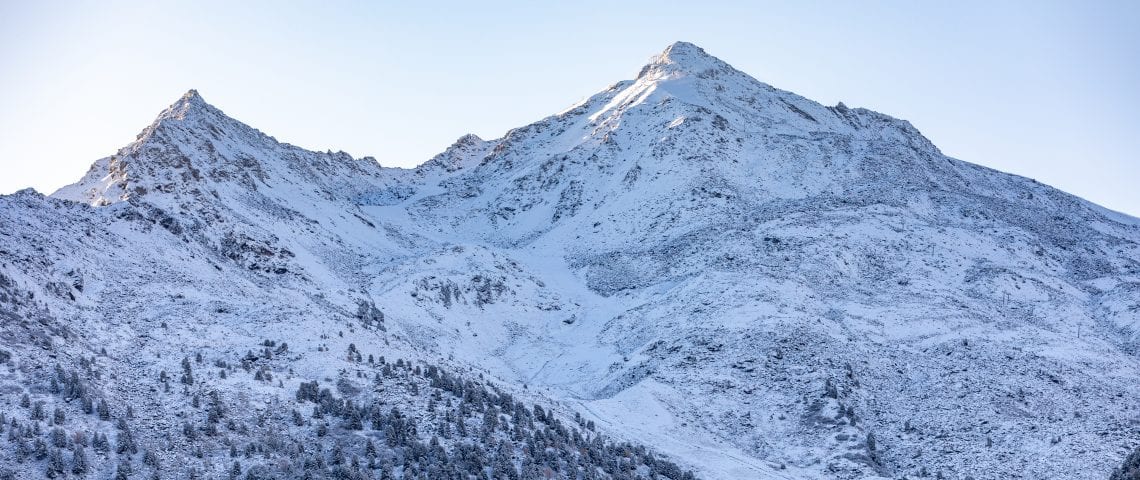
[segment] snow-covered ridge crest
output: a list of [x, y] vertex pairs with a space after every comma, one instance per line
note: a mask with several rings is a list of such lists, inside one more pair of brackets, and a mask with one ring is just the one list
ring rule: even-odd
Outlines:
[[297, 188], [297, 181], [314, 183], [312, 188], [336, 196], [367, 195], [375, 186], [380, 175], [380, 166], [370, 157], [355, 159], [343, 152], [313, 152], [280, 142], [258, 130], [228, 116], [219, 109], [207, 103], [196, 90], [190, 90], [177, 101], [159, 114], [155, 121], [141, 132], [136, 140], [110, 157], [99, 160], [79, 182], [59, 189], [53, 196], [96, 206], [107, 205], [146, 195], [201, 196], [208, 194], [216, 198], [260, 189], [264, 186], [287, 189]]
[[673, 126], [679, 126], [689, 119], [710, 115], [720, 119], [720, 126], [730, 125], [746, 129], [749, 135], [787, 135], [808, 136], [824, 133], [878, 139], [889, 137], [925, 150], [938, 151], [910, 122], [862, 108], [849, 108], [841, 103], [833, 107], [825, 106], [791, 92], [775, 88], [739, 70], [695, 45], [685, 42], [676, 42], [651, 58], [632, 81], [620, 82], [610, 89], [575, 106], [590, 109], [587, 118], [591, 125], [603, 131], [632, 120], [628, 112], [643, 108], [652, 110], [646, 114], [652, 120], [668, 114]]
[[231, 119], [218, 109], [208, 104], [195, 89], [191, 89], [175, 102], [158, 114], [155, 120], [138, 134], [135, 141], [119, 150], [116, 154], [96, 161], [86, 175], [77, 182], [63, 187], [53, 193], [54, 197], [88, 204], [94, 206], [102, 206], [128, 200], [133, 196], [144, 195], [150, 191], [156, 178], [169, 176], [168, 168], [189, 169], [190, 178], [199, 178], [198, 170], [185, 161], [164, 163], [156, 166], [156, 157], [164, 157], [173, 150], [177, 151], [179, 143], [203, 133], [220, 132], [225, 128], [256, 132], [255, 130]]
[[452, 173], [476, 165], [488, 153], [488, 149], [494, 143], [486, 141], [474, 134], [465, 134], [444, 151], [414, 169], [421, 175], [439, 171], [446, 173]]

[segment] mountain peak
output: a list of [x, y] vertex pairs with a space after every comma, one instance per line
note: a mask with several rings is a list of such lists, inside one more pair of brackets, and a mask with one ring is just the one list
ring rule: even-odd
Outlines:
[[203, 101], [199, 93], [196, 89], [189, 89], [181, 98], [181, 100], [188, 101], [194, 100]]
[[[358, 161], [343, 152], [318, 153], [282, 143], [254, 128], [226, 115], [222, 110], [206, 102], [197, 90], [191, 89], [161, 112], [154, 122], [141, 131], [134, 141], [111, 156], [96, 161], [86, 175], [77, 182], [59, 189], [52, 196], [96, 206], [108, 205], [148, 194], [152, 202], [164, 197], [153, 193], [174, 194], [172, 202], [211, 201], [229, 192], [240, 195], [277, 188], [285, 198], [300, 198], [314, 191], [321, 192], [325, 199], [350, 197], [372, 189], [380, 168], [374, 159]], [[466, 142], [474, 144], [482, 141], [473, 136]], [[300, 194], [294, 187], [300, 184], [306, 185]]]
[[177, 103], [198, 106], [203, 106], [208, 105], [196, 89], [190, 89], [181, 97]]
[[159, 120], [170, 118], [183, 120], [195, 113], [202, 112], [213, 109], [202, 97], [196, 89], [190, 89], [173, 104], [159, 115]]
[[664, 57], [679, 57], [683, 58], [690, 57], [711, 57], [711, 55], [707, 54], [703, 49], [696, 45], [689, 42], [681, 41], [677, 41], [668, 46], [660, 55]]
[[709, 54], [697, 45], [682, 41], [677, 41], [667, 47], [659, 54], [652, 57], [649, 64], [645, 66], [639, 74], [638, 79], [647, 75], [666, 76], [678, 74], [697, 74], [710, 70], [721, 69], [729, 66], [725, 62]]

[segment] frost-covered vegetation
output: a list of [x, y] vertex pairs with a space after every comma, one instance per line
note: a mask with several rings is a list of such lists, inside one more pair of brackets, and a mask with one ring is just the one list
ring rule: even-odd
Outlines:
[[363, 357], [354, 347], [345, 356], [350, 364], [332, 384], [324, 385], [318, 380], [299, 382], [293, 395], [279, 394], [262, 396], [255, 407], [239, 393], [225, 388], [223, 380], [246, 376], [251, 382], [282, 385], [284, 363], [273, 360], [288, 353], [288, 345], [266, 340], [262, 350], [237, 359], [184, 358], [176, 375], [161, 371], [150, 385], [137, 385], [160, 397], [172, 417], [149, 415], [128, 400], [109, 403], [101, 385], [115, 359], [104, 356], [79, 357], [76, 369], [46, 369], [7, 358], [9, 373], [23, 381], [5, 386], [0, 432], [6, 432], [9, 447], [0, 451], [0, 478], [64, 478], [70, 476], [101, 478], [174, 478], [511, 479], [552, 478], [581, 479], [693, 479], [693, 475], [639, 445], [612, 442], [579, 416], [568, 422], [537, 404], [526, 404], [482, 380], [463, 379], [433, 366]]

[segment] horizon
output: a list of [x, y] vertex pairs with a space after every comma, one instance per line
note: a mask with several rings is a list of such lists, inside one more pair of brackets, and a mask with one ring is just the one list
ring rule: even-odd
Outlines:
[[[677, 40], [692, 43], [758, 80], [829, 106], [841, 102], [909, 121], [948, 156], [1039, 181], [1118, 212], [1140, 217], [1140, 168], [1133, 157], [1140, 146], [1140, 98], [1133, 87], [1140, 79], [1140, 34], [1129, 29], [1140, 8], [1124, 2], [1082, 8], [1067, 4], [964, 4], [955, 8], [884, 3], [862, 6], [827, 3], [835, 15], [822, 18], [803, 6], [724, 3], [699, 9], [677, 6], [668, 12], [639, 12], [636, 4], [606, 7], [613, 15], [598, 17], [588, 8], [561, 6], [479, 9], [460, 5], [448, 19], [427, 8], [352, 4], [335, 11], [296, 5], [204, 3], [198, 8], [122, 2], [107, 6], [79, 2], [62, 14], [36, 5], [0, 5], [0, 67], [13, 74], [0, 79], [0, 151], [8, 174], [0, 180], [0, 195], [31, 187], [45, 194], [78, 180], [95, 160], [123, 148], [165, 108], [191, 88], [232, 117], [282, 141], [315, 151], [343, 151], [393, 167], [415, 167], [470, 132], [488, 140], [553, 114], [619, 80], [632, 78], [647, 59]], [[604, 32], [625, 40], [551, 37], [588, 20], [596, 22], [589, 32]], [[659, 25], [625, 25], [621, 13], [654, 15]], [[788, 46], [779, 42], [788, 37], [802, 41]], [[127, 22], [121, 30], [101, 26]]]

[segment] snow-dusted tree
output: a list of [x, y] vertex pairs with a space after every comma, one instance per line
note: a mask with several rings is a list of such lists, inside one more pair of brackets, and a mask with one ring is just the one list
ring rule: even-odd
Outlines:
[[1124, 460], [1122, 465], [1112, 473], [1109, 480], [1140, 480], [1140, 446], [1137, 446]]
[[55, 478], [64, 475], [65, 471], [65, 465], [61, 449], [57, 448], [52, 448], [48, 456], [48, 460], [45, 473], [47, 478]]
[[129, 457], [121, 458], [116, 468], [115, 479], [118, 480], [127, 480], [129, 477], [133, 470], [130, 459]]
[[83, 447], [78, 444], [76, 444], [73, 450], [72, 463], [72, 473], [78, 475], [84, 475], [87, 471], [89, 467], [85, 451]]
[[192, 371], [191, 363], [188, 357], [184, 357], [182, 361], [183, 375], [180, 380], [182, 384], [188, 385], [192, 385], [194, 382]]

